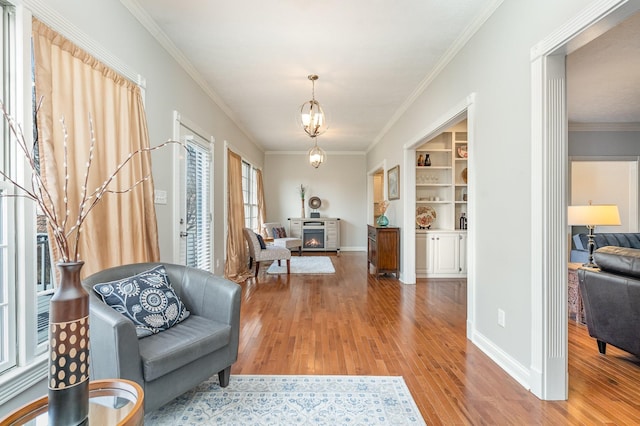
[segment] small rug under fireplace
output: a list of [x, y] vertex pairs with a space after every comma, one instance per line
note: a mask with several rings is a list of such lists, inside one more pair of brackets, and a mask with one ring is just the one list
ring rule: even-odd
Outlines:
[[402, 377], [390, 376], [307, 376], [231, 375], [229, 387], [220, 389], [216, 375], [162, 408], [145, 415], [145, 426], [203, 425], [240, 425], [245, 426], [268, 425], [426, 425]]
[[[290, 274], [329, 274], [336, 272], [330, 257], [324, 256], [292, 256], [290, 260]], [[270, 266], [267, 271], [268, 274], [287, 274], [286, 261], [280, 261], [281, 265], [279, 266], [277, 261], [274, 261]]]

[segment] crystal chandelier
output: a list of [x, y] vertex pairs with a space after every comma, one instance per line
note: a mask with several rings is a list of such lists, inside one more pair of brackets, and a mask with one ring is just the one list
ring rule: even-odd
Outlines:
[[318, 168], [326, 159], [326, 155], [325, 151], [318, 147], [317, 142], [317, 137], [314, 140], [314, 146], [309, 150], [308, 155], [310, 164], [315, 168]]
[[298, 123], [310, 137], [314, 138], [324, 133], [328, 128], [327, 117], [318, 101], [315, 100], [315, 81], [319, 79], [318, 75], [313, 74], [308, 76], [308, 78], [312, 83], [312, 99], [309, 101], [304, 103], [300, 108], [300, 113], [298, 117]]

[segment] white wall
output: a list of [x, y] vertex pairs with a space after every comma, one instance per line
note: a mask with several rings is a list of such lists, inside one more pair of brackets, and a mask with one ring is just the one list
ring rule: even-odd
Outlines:
[[267, 221], [279, 221], [287, 228], [289, 217], [301, 217], [301, 204], [299, 192], [300, 183], [307, 187], [305, 213], [309, 217], [308, 199], [313, 196], [317, 196], [323, 201], [319, 212], [322, 217], [340, 218], [341, 226], [341, 249], [346, 251], [351, 250], [366, 250], [367, 205], [365, 157], [364, 153], [328, 153], [326, 163], [321, 164], [317, 170], [309, 164], [306, 153], [278, 153], [268, 152], [265, 157], [264, 180], [267, 216]]
[[571, 161], [571, 190], [570, 205], [602, 204], [613, 204], [618, 206], [621, 225], [613, 226], [596, 226], [595, 233], [622, 232], [637, 232], [638, 226], [638, 164], [637, 160], [627, 161]]
[[[384, 160], [389, 164], [403, 163], [402, 145], [414, 143], [446, 113], [472, 93], [476, 93], [474, 128], [468, 130], [474, 134], [475, 178], [475, 244], [470, 248], [475, 254], [475, 316], [474, 331], [491, 349], [510, 364], [511, 370], [529, 372], [532, 360], [531, 287], [532, 249], [530, 245], [531, 226], [531, 73], [530, 52], [532, 47], [587, 6], [591, 0], [542, 0], [536, 1], [505, 1], [417, 99], [408, 110], [367, 156], [367, 168], [371, 169]], [[498, 308], [506, 312], [506, 327], [497, 326]], [[403, 204], [398, 204], [399, 215], [404, 217]], [[521, 381], [527, 381], [527, 373], [520, 377]]]
[[[90, 40], [108, 51], [123, 63], [146, 79], [145, 105], [151, 145], [157, 145], [173, 137], [173, 111], [177, 110], [185, 118], [192, 122], [215, 138], [214, 169], [214, 255], [218, 265], [215, 272], [223, 274], [225, 241], [224, 202], [224, 141], [229, 142], [234, 149], [240, 152], [258, 167], [262, 166], [264, 152], [244, 134], [137, 20], [118, 0], [85, 1], [65, 0], [46, 0], [46, 8], [41, 0], [26, 0], [27, 8], [32, 3], [35, 15], [64, 34], [68, 25], [75, 27]], [[158, 222], [161, 261], [172, 261], [173, 246], [177, 240], [169, 231], [177, 220], [173, 213], [176, 194], [171, 191], [175, 177], [171, 148], [154, 152], [152, 159], [155, 188], [168, 191], [168, 204], [156, 206]], [[62, 29], [49, 24], [50, 20], [37, 11], [42, 9], [49, 10], [60, 17], [65, 24]]]

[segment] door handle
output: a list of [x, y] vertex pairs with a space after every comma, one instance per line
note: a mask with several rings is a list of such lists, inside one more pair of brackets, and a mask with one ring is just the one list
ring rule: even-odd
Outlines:
[[190, 233], [186, 232], [183, 231], [179, 233], [180, 237], [184, 237], [183, 238], [188, 236], [189, 234]]

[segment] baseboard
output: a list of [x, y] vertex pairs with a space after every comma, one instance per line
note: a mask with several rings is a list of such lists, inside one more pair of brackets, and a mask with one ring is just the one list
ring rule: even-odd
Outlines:
[[474, 344], [487, 355], [497, 364], [526, 389], [530, 391], [531, 373], [528, 369], [497, 346], [489, 339], [484, 336], [475, 329], [471, 334], [471, 339]]

